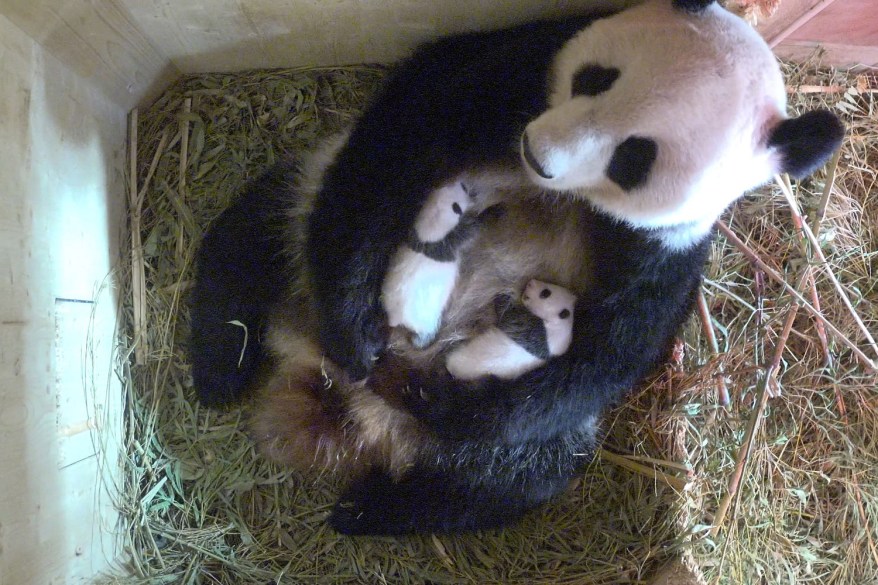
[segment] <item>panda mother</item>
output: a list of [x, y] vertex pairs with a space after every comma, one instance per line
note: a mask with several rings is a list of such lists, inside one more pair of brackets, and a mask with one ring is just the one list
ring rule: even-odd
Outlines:
[[[194, 381], [203, 403], [226, 404], [253, 390], [251, 432], [264, 454], [283, 463], [324, 465], [353, 476], [328, 521], [349, 535], [472, 530], [507, 525], [562, 492], [595, 451], [597, 425], [602, 413], [655, 368], [690, 309], [708, 252], [713, 223], [733, 200], [782, 171], [803, 177], [824, 162], [841, 141], [843, 131], [837, 117], [823, 110], [787, 119], [783, 79], [768, 47], [744, 22], [708, 0], [651, 0], [635, 8], [446, 38], [422, 47], [398, 65], [349, 133], [301, 169], [284, 162], [255, 183], [210, 227], [199, 253], [192, 302], [191, 355]], [[477, 237], [462, 254], [461, 278], [432, 351], [409, 351], [390, 333], [380, 294], [394, 253], [405, 243], [429, 194], [457, 181], [484, 198]], [[492, 294], [533, 278], [559, 283], [578, 294], [568, 352], [512, 380], [489, 376], [465, 383], [451, 378], [434, 348], [454, 344], [461, 324], [483, 312]], [[492, 287], [471, 284], [506, 261], [516, 276]], [[243, 357], [237, 329], [227, 322], [242, 321], [252, 333]]]

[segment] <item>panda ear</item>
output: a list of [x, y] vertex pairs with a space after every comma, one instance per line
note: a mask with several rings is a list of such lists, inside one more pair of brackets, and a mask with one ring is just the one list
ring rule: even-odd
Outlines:
[[777, 149], [781, 159], [779, 171], [788, 173], [795, 178], [802, 178], [808, 175], [825, 163], [840, 145], [844, 136], [844, 127], [836, 115], [826, 110], [815, 110], [794, 118], [783, 120], [771, 132], [768, 142], [768, 147]]
[[673, 6], [678, 9], [691, 13], [698, 13], [702, 11], [710, 5], [714, 3], [714, 0], [673, 0]]

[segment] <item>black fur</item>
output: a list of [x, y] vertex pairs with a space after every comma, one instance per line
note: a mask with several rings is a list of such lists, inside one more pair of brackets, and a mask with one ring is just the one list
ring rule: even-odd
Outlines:
[[[408, 407], [432, 431], [436, 443], [418, 466], [396, 484], [379, 471], [350, 487], [330, 520], [337, 529], [349, 534], [476, 529], [505, 524], [560, 492], [593, 453], [596, 418], [655, 367], [689, 311], [708, 250], [707, 240], [685, 252], [670, 254], [647, 232], [633, 230], [602, 216], [596, 220], [589, 256], [597, 261], [595, 289], [576, 305], [573, 342], [566, 354], [512, 382], [491, 378], [471, 383], [456, 382], [446, 371], [413, 373], [409, 386], [426, 390], [408, 393]], [[547, 108], [546, 86], [553, 54], [590, 20], [576, 19], [552, 23], [540, 23], [503, 31], [454, 37], [429, 45], [401, 65], [355, 127], [348, 143], [328, 171], [311, 220], [308, 250], [322, 324], [320, 338], [329, 356], [358, 377], [365, 376], [386, 342], [379, 294], [391, 254], [404, 241], [428, 193], [467, 170], [483, 165], [520, 164], [517, 150], [525, 124]], [[636, 148], [638, 162], [645, 161], [647, 148]]]
[[434, 432], [436, 443], [425, 451], [423, 462], [396, 484], [380, 471], [349, 487], [329, 519], [338, 531], [349, 534], [397, 534], [411, 532], [448, 532], [489, 528], [508, 524], [562, 492], [570, 481], [592, 457], [595, 445], [595, 419], [649, 373], [664, 358], [673, 336], [689, 313], [709, 249], [709, 237], [688, 251], [672, 254], [662, 251], [649, 233], [632, 231], [608, 218], [599, 218], [594, 240], [599, 285], [592, 295], [576, 304], [573, 343], [565, 354], [511, 382], [493, 378], [464, 386], [442, 371], [413, 375], [408, 386], [422, 391], [408, 393], [408, 408]]
[[474, 235], [478, 222], [477, 216], [469, 215], [464, 215], [456, 227], [442, 239], [436, 242], [425, 242], [420, 240], [413, 227], [407, 244], [414, 250], [438, 262], [454, 262], [457, 258], [457, 254], [461, 246]]
[[[450, 473], [438, 467], [419, 465], [409, 471], [398, 483], [381, 470], [373, 470], [365, 477], [353, 483], [334, 507], [328, 522], [339, 532], [354, 535], [374, 534], [397, 535], [417, 532], [452, 533], [502, 527], [518, 521], [527, 512], [545, 503], [568, 486], [570, 478], [556, 469], [546, 469], [544, 473], [533, 473], [521, 478], [519, 482], [510, 483], [510, 478], [502, 473], [496, 476], [478, 470]], [[529, 463], [522, 460], [526, 453], [522, 451], [511, 466], [521, 468]], [[536, 458], [540, 454], [529, 450], [525, 455]], [[556, 462], [555, 456], [548, 459]]]
[[610, 89], [620, 74], [619, 68], [606, 68], [596, 64], [586, 65], [576, 73], [572, 81], [572, 96], [596, 96]]
[[598, 217], [591, 246], [597, 287], [587, 297], [578, 301], [574, 311], [573, 336], [570, 349], [547, 366], [525, 374], [514, 381], [491, 379], [475, 388], [459, 389], [449, 379], [434, 375], [418, 377], [410, 382], [411, 387], [424, 389], [429, 401], [422, 401], [417, 391], [410, 398], [410, 408], [440, 436], [452, 441], [471, 437], [494, 437], [504, 443], [519, 444], [530, 441], [547, 441], [577, 428], [586, 413], [598, 415], [651, 371], [664, 356], [672, 337], [688, 315], [709, 249], [709, 238], [685, 252], [670, 253], [659, 246], [648, 232], [632, 230], [607, 218]]
[[[189, 344], [193, 381], [202, 403], [213, 406], [228, 404], [240, 398], [244, 394], [256, 371], [265, 359], [260, 337], [272, 307], [289, 285], [288, 272], [283, 254], [287, 211], [290, 193], [289, 185], [297, 170], [291, 161], [283, 161], [246, 187], [238, 199], [211, 224], [202, 241], [196, 259], [196, 277], [190, 300], [191, 330]], [[248, 327], [246, 349], [244, 329], [229, 321], [239, 321]]]
[[630, 191], [646, 183], [657, 155], [657, 143], [652, 139], [632, 136], [625, 140], [616, 148], [605, 172], [607, 177], [616, 183], [625, 191]]
[[803, 178], [818, 168], [840, 145], [844, 136], [844, 127], [838, 118], [831, 112], [824, 110], [814, 110], [797, 117], [785, 120], [774, 129], [769, 140], [769, 146], [780, 150], [782, 158], [781, 169], [795, 178]]
[[321, 341], [328, 356], [358, 379], [367, 375], [376, 356], [386, 345], [385, 315], [380, 302], [380, 289], [392, 254], [405, 239], [428, 194], [466, 170], [500, 161], [518, 165], [516, 147], [525, 124], [547, 108], [546, 86], [550, 64], [558, 49], [593, 18], [577, 18], [554, 22], [539, 22], [508, 30], [451, 37], [423, 47], [397, 68], [352, 132], [348, 143], [328, 170], [309, 227], [308, 250], [321, 325]]
[[532, 355], [547, 361], [551, 356], [544, 324], [542, 320], [531, 312], [523, 305], [509, 300], [501, 302], [502, 306], [498, 312], [498, 318], [497, 327]]
[[674, 0], [673, 5], [677, 8], [687, 12], [694, 13], [700, 12], [710, 5], [714, 3], [714, 0]]
[[[397, 483], [379, 469], [349, 486], [329, 520], [338, 531], [350, 534], [384, 534], [471, 530], [505, 525], [560, 493], [594, 453], [597, 418], [657, 366], [690, 310], [709, 247], [709, 237], [685, 251], [670, 253], [647, 231], [635, 230], [598, 214], [589, 230], [589, 257], [594, 264], [594, 285], [574, 309], [573, 342], [565, 354], [511, 382], [492, 378], [465, 383], [456, 381], [445, 371], [411, 373], [409, 387], [406, 405], [431, 433], [419, 462]], [[320, 320], [320, 339], [330, 358], [360, 379], [368, 374], [374, 358], [384, 350], [387, 332], [379, 293], [392, 254], [405, 240], [428, 194], [466, 171], [485, 165], [519, 165], [518, 150], [526, 123], [546, 109], [546, 89], [551, 61], [562, 44], [591, 21], [592, 17], [533, 24], [504, 31], [456, 36], [425, 46], [400, 65], [358, 122], [347, 143], [328, 170], [310, 220], [307, 252]], [[222, 327], [226, 320], [249, 318], [257, 330], [279, 289], [276, 253], [281, 250], [272, 238], [277, 204], [266, 185], [248, 192], [226, 221], [217, 222], [202, 247], [218, 247], [202, 253], [195, 299], [201, 339], [192, 341], [200, 377], [196, 381], [206, 402], [223, 402], [240, 388], [240, 379], [254, 373], [252, 361], [237, 369], [239, 331]], [[695, 12], [710, 3], [703, 0], [675, 0], [681, 8]], [[795, 143], [784, 130], [777, 135], [779, 144]]]

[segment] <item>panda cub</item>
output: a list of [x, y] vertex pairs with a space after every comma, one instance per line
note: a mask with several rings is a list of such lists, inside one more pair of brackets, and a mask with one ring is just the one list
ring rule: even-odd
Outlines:
[[425, 347], [432, 342], [439, 327], [444, 309], [457, 281], [459, 268], [459, 254], [462, 247], [472, 240], [477, 221], [474, 214], [468, 213], [475, 203], [475, 194], [462, 182], [456, 181], [432, 191], [412, 228], [409, 241], [399, 247], [392, 260], [382, 287], [381, 297], [390, 328], [401, 326], [412, 332], [412, 344], [419, 348]]
[[570, 345], [573, 327], [573, 313], [576, 297], [571, 291], [559, 286], [533, 279], [528, 282], [519, 305], [504, 298], [498, 311], [497, 324], [453, 350], [448, 356], [446, 366], [451, 375], [460, 380], [473, 380], [486, 375], [492, 375], [505, 379], [513, 379], [544, 364], [549, 358], [564, 354]]

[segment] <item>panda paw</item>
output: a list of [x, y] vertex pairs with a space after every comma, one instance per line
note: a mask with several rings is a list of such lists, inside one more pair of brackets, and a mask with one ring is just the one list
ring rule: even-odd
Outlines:
[[[321, 339], [322, 345], [327, 356], [336, 364], [347, 372], [354, 381], [364, 380], [371, 372], [375, 363], [385, 350], [388, 337], [388, 328], [383, 313], [374, 317], [360, 315], [358, 319], [346, 320], [341, 320], [327, 327], [323, 327]], [[346, 331], [354, 332], [348, 335], [342, 334]]]
[[414, 373], [410, 375], [402, 394], [402, 398], [405, 408], [431, 431], [440, 438], [452, 440], [470, 438], [480, 423], [480, 410], [477, 404], [478, 388], [474, 382], [461, 382], [455, 379], [444, 369], [440, 372], [434, 372], [430, 375]]
[[398, 508], [402, 505], [403, 512], [406, 506], [394, 497], [399, 488], [392, 478], [383, 471], [373, 470], [352, 483], [338, 502], [334, 505], [327, 522], [333, 529], [342, 534], [355, 536], [362, 535], [378, 535], [401, 534], [415, 531], [415, 527], [412, 523], [412, 514], [405, 513], [400, 516]]
[[370, 522], [365, 510], [355, 501], [346, 500], [336, 503], [327, 521], [332, 528], [341, 534], [350, 535], [363, 535], [372, 533], [373, 531], [369, 529]]

